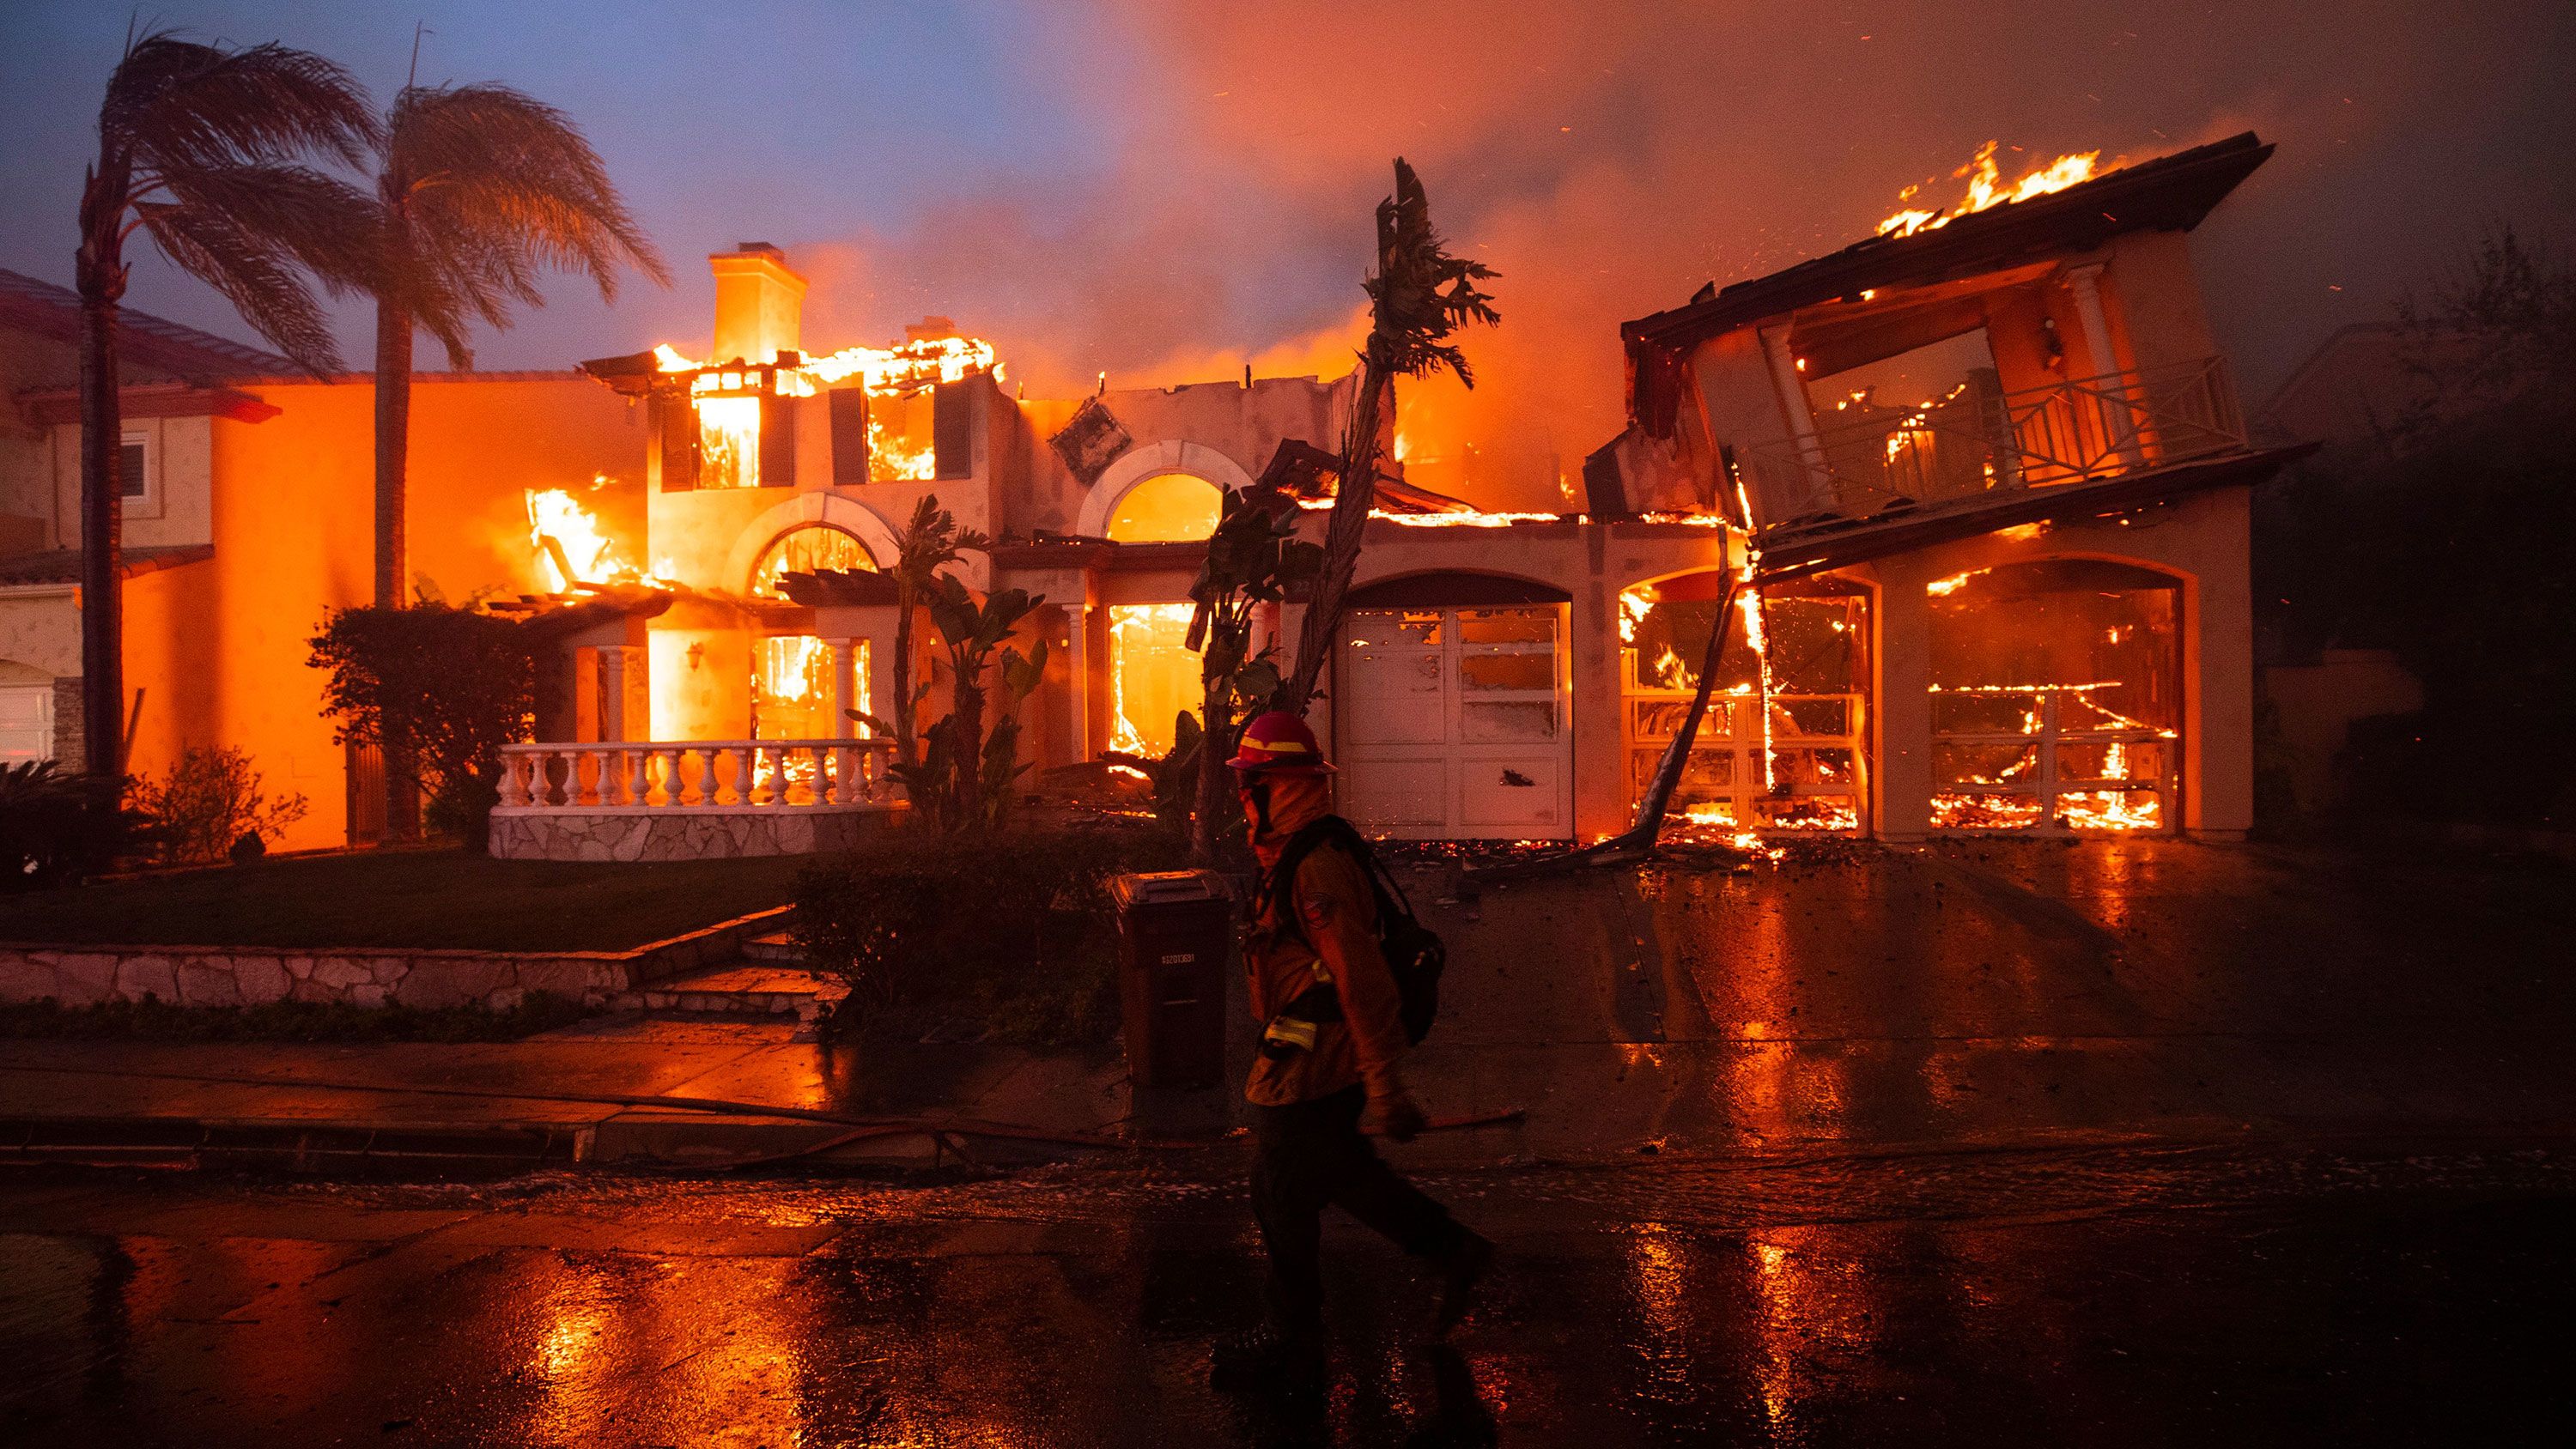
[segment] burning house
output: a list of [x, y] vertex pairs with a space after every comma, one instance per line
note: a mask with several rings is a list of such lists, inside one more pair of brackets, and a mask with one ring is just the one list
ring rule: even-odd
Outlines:
[[[2247, 491], [2288, 456], [2254, 447], [2202, 312], [2187, 236], [2270, 152], [2250, 135], [2104, 173], [2075, 156], [2008, 184], [1983, 153], [1956, 208], [1902, 213], [1859, 245], [1626, 324], [1632, 426], [1585, 464], [1582, 514], [1497, 514], [1385, 477], [1317, 722], [1341, 764], [1342, 809], [1375, 832], [1408, 837], [1584, 840], [1624, 828], [1688, 706], [1713, 629], [1729, 632], [1674, 810], [1682, 827], [1735, 834], [1823, 830], [1911, 840], [1935, 831], [2241, 833], [2251, 816]], [[891, 697], [895, 528], [930, 493], [995, 544], [959, 566], [968, 584], [1039, 592], [1049, 670], [1021, 709], [1022, 747], [1037, 768], [1164, 748], [1199, 691], [1187, 596], [1224, 492], [1248, 488], [1287, 444], [1336, 441], [1351, 408], [1353, 379], [1253, 378], [1034, 401], [1007, 387], [994, 349], [933, 318], [893, 345], [809, 352], [799, 331], [804, 282], [778, 249], [753, 243], [712, 259], [719, 287], [711, 358], [658, 350], [584, 365], [648, 416], [642, 534], [611, 550], [592, 544], [586, 514], [532, 530], [582, 612], [565, 620], [566, 686], [542, 744], [518, 749], [493, 838], [505, 853], [610, 855], [818, 848], [896, 807], [863, 716]], [[1263, 625], [1291, 653], [1306, 619], [1293, 598]]]

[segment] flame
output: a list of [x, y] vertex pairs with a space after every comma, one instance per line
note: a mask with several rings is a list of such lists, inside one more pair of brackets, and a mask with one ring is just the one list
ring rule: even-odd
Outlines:
[[[1110, 750], [1149, 757], [1168, 753], [1173, 745], [1160, 734], [1171, 727], [1169, 720], [1160, 722], [1156, 741], [1148, 741], [1132, 714], [1129, 673], [1131, 652], [1141, 667], [1173, 667], [1191, 656], [1177, 647], [1185, 635], [1196, 605], [1188, 602], [1152, 604], [1110, 606], [1110, 662], [1113, 726]], [[1169, 642], [1171, 658], [1159, 647], [1158, 635]]]
[[1927, 594], [1936, 597], [1945, 596], [1956, 591], [1985, 570], [1970, 570], [1933, 581], [1926, 585]]
[[[2061, 191], [2092, 179], [2101, 151], [2066, 154], [2004, 186], [1995, 156], [1998, 142], [1990, 140], [1980, 147], [1972, 160], [1952, 174], [1969, 182], [1959, 202], [1944, 212], [1905, 207], [1884, 220], [1878, 226], [1879, 235], [1901, 237], [1947, 225], [1950, 221], [2001, 205]], [[1900, 203], [1911, 200], [1919, 188], [1910, 185], [1899, 194]]]
[[[1409, 527], [1465, 527], [1498, 528], [1523, 523], [1559, 522], [1568, 515], [1552, 512], [1491, 512], [1478, 510], [1425, 514], [1399, 514], [1373, 509], [1369, 516], [1372, 521], [1383, 521]], [[1326, 500], [1323, 507], [1332, 506]]]
[[[768, 370], [772, 396], [809, 397], [854, 377], [869, 397], [902, 397], [982, 371], [1000, 377], [1001, 368], [992, 344], [980, 338], [951, 336], [916, 340], [885, 348], [855, 347]], [[763, 375], [757, 367], [712, 367], [662, 343], [652, 349], [660, 372], [695, 374], [689, 386], [701, 425], [702, 486], [717, 488], [751, 486], [757, 482], [758, 395]], [[871, 481], [928, 480], [936, 476], [934, 447], [928, 439], [910, 440], [871, 407], [868, 421]]]
[[[670, 563], [661, 560], [649, 574], [625, 560], [600, 525], [596, 516], [565, 488], [523, 490], [523, 504], [528, 522], [527, 541], [535, 555], [539, 578], [548, 593], [565, 593], [577, 585], [630, 582], [670, 588]], [[594, 479], [594, 488], [610, 481], [605, 476]], [[563, 576], [568, 566], [572, 577]]]

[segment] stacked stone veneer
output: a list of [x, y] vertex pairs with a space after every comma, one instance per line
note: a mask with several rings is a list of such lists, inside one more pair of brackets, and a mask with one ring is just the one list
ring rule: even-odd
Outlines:
[[261, 1005], [286, 1000], [370, 1007], [513, 1009], [531, 992], [546, 991], [602, 1010], [646, 983], [735, 958], [746, 935], [778, 927], [784, 906], [626, 952], [515, 953], [441, 949], [316, 951], [231, 947], [118, 947], [0, 944], [0, 1001], [56, 1000], [75, 1006], [146, 998], [193, 1007]]
[[576, 810], [553, 807], [497, 809], [490, 820], [489, 851], [496, 858], [605, 861], [644, 861], [810, 854], [850, 849], [905, 808], [898, 803], [842, 806], [756, 807], [737, 809], [622, 807]]

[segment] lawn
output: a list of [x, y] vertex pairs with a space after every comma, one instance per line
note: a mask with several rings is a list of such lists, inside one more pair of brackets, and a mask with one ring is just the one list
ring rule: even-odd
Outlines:
[[504, 861], [461, 851], [385, 851], [284, 859], [0, 897], [0, 941], [27, 943], [300, 947], [307, 948], [432, 947], [526, 951], [628, 949], [789, 901], [805, 858], [785, 857], [634, 863]]

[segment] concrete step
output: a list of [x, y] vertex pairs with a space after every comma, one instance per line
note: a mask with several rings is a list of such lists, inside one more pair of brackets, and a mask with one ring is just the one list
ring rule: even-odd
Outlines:
[[609, 1009], [697, 1015], [791, 1017], [801, 1023], [811, 1023], [827, 1007], [846, 994], [845, 988], [798, 967], [770, 961], [742, 959], [649, 982], [610, 1000]]
[[741, 955], [749, 961], [787, 964], [803, 964], [804, 957], [788, 931], [782, 929], [747, 939], [741, 945]]

